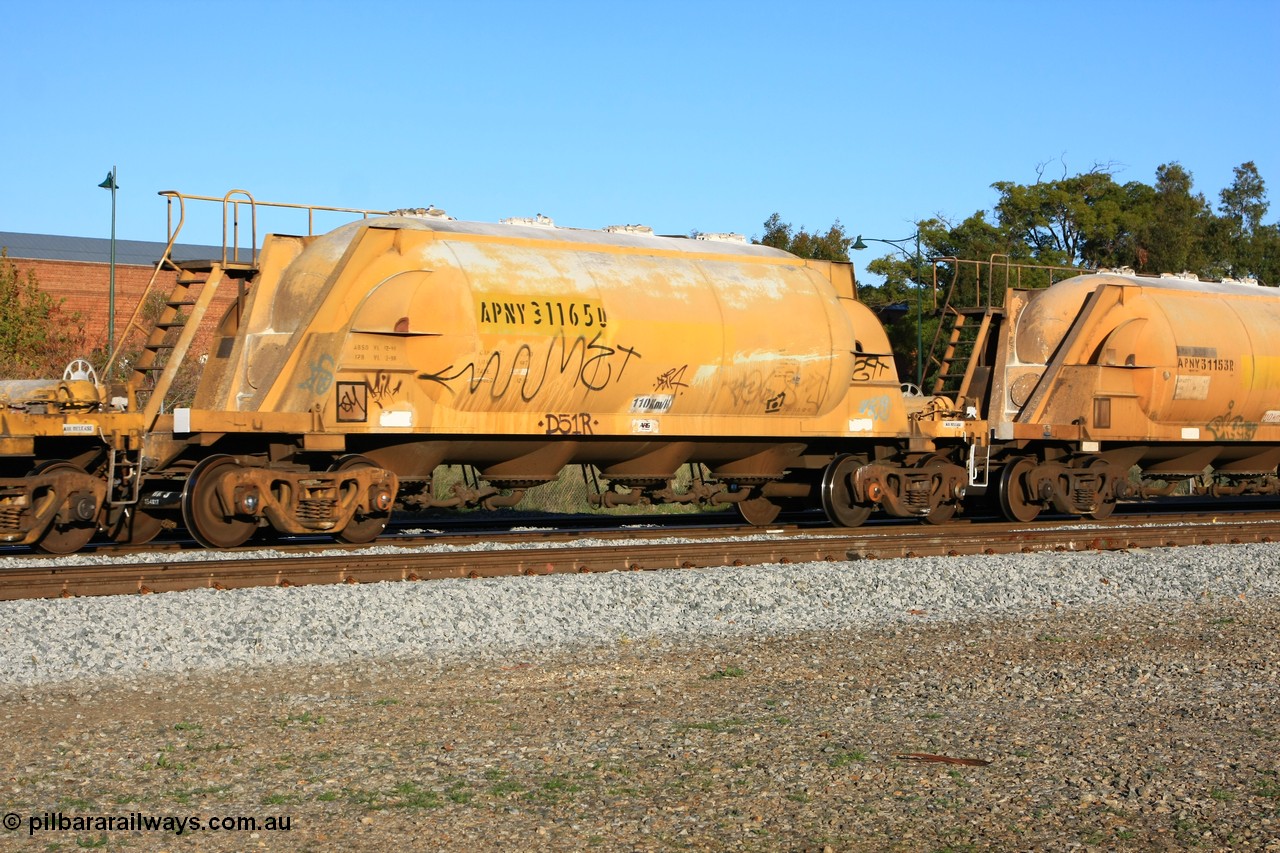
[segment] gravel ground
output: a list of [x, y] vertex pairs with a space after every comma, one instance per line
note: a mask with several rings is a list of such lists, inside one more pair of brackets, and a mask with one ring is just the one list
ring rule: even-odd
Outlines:
[[[119, 849], [760, 850], [1017, 850], [1124, 849], [1280, 850], [1280, 548], [1244, 545], [1140, 552], [871, 561], [849, 564], [194, 593], [0, 604], [0, 698], [8, 748], [0, 757], [3, 811], [21, 824], [0, 835], [2, 849]], [[289, 819], [290, 830], [147, 832], [82, 822], [109, 816], [115, 820], [243, 817]], [[33, 819], [54, 825], [30, 837]]]

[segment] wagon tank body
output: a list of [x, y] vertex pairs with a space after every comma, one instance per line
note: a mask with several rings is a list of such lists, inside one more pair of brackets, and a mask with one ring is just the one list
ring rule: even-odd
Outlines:
[[[1148, 478], [1197, 477], [1208, 468], [1233, 481], [1218, 491], [1273, 491], [1280, 454], [1280, 293], [1252, 284], [1105, 272], [1071, 278], [1040, 291], [1009, 290], [1005, 302], [1006, 320], [996, 356], [987, 413], [994, 442], [1022, 466], [1016, 476], [1007, 464], [1005, 474], [1023, 481], [1028, 502], [1048, 506], [1074, 487], [1061, 459], [1073, 456], [1076, 470], [1105, 470], [1121, 497], [1133, 490], [1123, 477], [1136, 464]], [[1004, 489], [1017, 493], [1018, 484], [1004, 483]], [[1030, 447], [1034, 456], [1017, 456]]]
[[[801, 259], [767, 247], [728, 242], [516, 225], [496, 225], [404, 216], [356, 223], [317, 238], [267, 237], [258, 275], [242, 307], [226, 320], [184, 429], [214, 431], [223, 411], [307, 415], [332, 444], [395, 472], [404, 486], [427, 484], [436, 466], [457, 463], [477, 466], [485, 482], [516, 491], [553, 479], [566, 464], [594, 464], [610, 482], [633, 490], [661, 488], [684, 462], [704, 463], [724, 486], [714, 496], [723, 502], [766, 493], [799, 498], [811, 492], [821, 471], [854, 435], [872, 458], [875, 441], [896, 441], [911, 430], [886, 334], [872, 313], [855, 299], [851, 266]], [[818, 471], [783, 486], [788, 468]], [[605, 502], [627, 500], [611, 490]]]

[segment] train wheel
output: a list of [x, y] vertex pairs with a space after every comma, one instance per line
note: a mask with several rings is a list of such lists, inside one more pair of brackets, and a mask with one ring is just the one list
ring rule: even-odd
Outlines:
[[[955, 500], [933, 503], [928, 513], [922, 517], [927, 522], [933, 524], [943, 524], [953, 519], [959, 507]], [[928, 458], [921, 467], [926, 468], [938, 468], [950, 464], [945, 456], [933, 456]]]
[[114, 526], [110, 528], [111, 538], [118, 543], [136, 545], [146, 544], [158, 536], [164, 529], [162, 519], [139, 509], [135, 506], [127, 508], [126, 512]]
[[195, 466], [188, 478], [181, 503], [183, 519], [189, 533], [205, 547], [221, 549], [238, 547], [248, 540], [258, 528], [258, 519], [225, 514], [217, 495], [217, 483], [221, 476], [238, 468], [238, 464], [232, 457], [219, 455], [207, 458]]
[[[353, 516], [350, 522], [342, 530], [333, 534], [337, 540], [349, 544], [364, 544], [375, 540], [384, 530], [390, 518], [390, 511], [385, 512], [376, 512], [361, 516]], [[361, 467], [377, 467], [372, 461], [365, 457], [357, 455], [349, 455], [342, 458], [332, 467], [331, 471], [341, 471]]]
[[1094, 459], [1088, 467], [1092, 469], [1099, 469], [1106, 477], [1106, 483], [1099, 496], [1095, 508], [1090, 512], [1085, 515], [1094, 520], [1102, 520], [1110, 517], [1116, 508], [1117, 500], [1115, 494], [1113, 471], [1107, 461], [1102, 459]]
[[923, 518], [927, 522], [931, 524], [943, 524], [948, 522], [954, 518], [958, 508], [955, 502], [935, 505]]
[[1024, 457], [1013, 460], [1006, 464], [1000, 477], [999, 490], [999, 500], [1001, 511], [1008, 520], [1022, 522], [1030, 522], [1038, 516], [1042, 507], [1027, 498], [1025, 492], [1025, 478], [1036, 466], [1035, 460]]
[[823, 473], [820, 491], [823, 510], [833, 525], [848, 528], [857, 527], [864, 523], [873, 511], [873, 505], [862, 505], [855, 503], [852, 480], [862, 462], [849, 454], [836, 457], [826, 468]]
[[759, 527], [769, 525], [777, 518], [781, 511], [781, 507], [767, 498], [759, 497], [736, 503], [736, 506], [741, 518], [748, 524]]
[[[86, 521], [80, 520], [62, 523], [55, 517], [46, 530], [33, 545], [37, 550], [52, 554], [69, 554], [81, 550], [92, 538], [96, 532], [96, 521], [92, 519]], [[85, 474], [84, 470], [69, 462], [63, 461], [54, 461], [41, 464], [32, 471], [32, 475], [63, 471]], [[65, 499], [63, 495], [54, 494], [48, 499], [61, 501]], [[97, 508], [93, 507], [92, 515], [96, 518]], [[39, 501], [40, 495], [35, 498]]]

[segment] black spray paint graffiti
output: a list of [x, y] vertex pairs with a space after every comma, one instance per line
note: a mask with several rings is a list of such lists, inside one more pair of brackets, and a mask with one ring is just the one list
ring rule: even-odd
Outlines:
[[654, 384], [654, 390], [658, 392], [669, 392], [673, 391], [677, 388], [683, 388], [688, 387], [684, 381], [684, 376], [688, 368], [687, 364], [680, 367], [671, 369], [658, 376]]
[[881, 378], [892, 366], [892, 361], [879, 355], [858, 355], [854, 361], [854, 370], [851, 380], [857, 382], [870, 381]]
[[372, 380], [368, 378], [360, 382], [337, 382], [335, 395], [337, 411], [337, 421], [342, 422], [368, 422], [368, 403], [370, 399], [381, 409], [385, 409], [387, 404], [399, 394], [403, 386], [403, 380], [397, 380], [393, 386], [391, 375], [384, 371], [379, 371]]
[[336, 386], [337, 421], [348, 423], [362, 423], [368, 421], [368, 385], [364, 382], [338, 382]]
[[[570, 340], [562, 332], [546, 341], [545, 351], [535, 352], [535, 345], [523, 342], [513, 354], [505, 357], [502, 351], [492, 352], [481, 366], [472, 361], [457, 367], [450, 365], [436, 371], [420, 373], [418, 378], [441, 384], [453, 392], [452, 381], [465, 377], [467, 392], [474, 394], [487, 383], [491, 399], [504, 398], [518, 381], [518, 393], [524, 402], [532, 401], [552, 374], [569, 377], [572, 383], [594, 391], [602, 390], [612, 382], [620, 381], [630, 360], [642, 356], [635, 349], [623, 346], [613, 347], [600, 343], [601, 332], [589, 339], [583, 336]], [[534, 370], [540, 357], [542, 369]]]
[[384, 408], [384, 404], [394, 398], [401, 391], [403, 380], [397, 381], [392, 387], [390, 374], [383, 371], [379, 371], [372, 382], [368, 382], [368, 394], [380, 408]]

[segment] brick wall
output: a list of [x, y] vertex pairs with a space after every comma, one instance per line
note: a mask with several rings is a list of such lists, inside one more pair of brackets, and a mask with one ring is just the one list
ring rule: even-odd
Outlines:
[[[34, 272], [41, 290], [60, 302], [64, 318], [78, 313], [88, 349], [105, 346], [109, 314], [110, 264], [34, 259], [10, 258], [21, 276], [25, 277], [28, 270]], [[153, 274], [154, 267], [116, 264], [115, 281], [115, 331], [117, 342], [123, 337], [127, 325]], [[194, 358], [208, 351], [211, 331], [235, 297], [235, 285], [224, 282], [223, 291], [216, 296], [190, 354]], [[175, 284], [175, 273], [166, 270], [157, 277], [157, 288], [167, 295]], [[138, 336], [130, 343], [135, 347], [140, 346], [143, 338]], [[193, 291], [198, 295], [198, 285]]]

